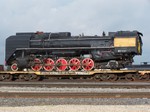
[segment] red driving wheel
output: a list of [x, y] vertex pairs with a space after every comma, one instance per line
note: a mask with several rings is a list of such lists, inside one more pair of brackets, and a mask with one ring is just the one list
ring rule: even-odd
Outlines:
[[44, 70], [48, 71], [52, 71], [54, 69], [54, 65], [55, 63], [53, 62], [55, 61], [50, 58], [47, 58], [43, 60], [44, 64], [43, 69], [44, 67]]
[[82, 63], [82, 67], [85, 71], [89, 71], [93, 69], [94, 67], [94, 61], [93, 60], [89, 58], [84, 58], [86, 59], [83, 59]]
[[34, 65], [32, 66], [31, 67], [32, 70], [35, 71], [40, 71], [42, 69], [41, 60], [37, 58], [35, 58], [34, 61]]
[[68, 64], [66, 60], [63, 58], [61, 58], [57, 60], [56, 63], [56, 67], [58, 71], [65, 71], [67, 68], [67, 64]]
[[69, 66], [70, 70], [75, 71], [79, 70], [80, 66], [80, 60], [76, 58], [72, 58], [69, 62]]

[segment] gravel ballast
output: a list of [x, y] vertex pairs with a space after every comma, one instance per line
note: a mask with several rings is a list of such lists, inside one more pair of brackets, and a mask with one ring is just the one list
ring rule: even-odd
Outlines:
[[105, 93], [103, 92], [107, 93], [112, 92], [110, 93], [117, 92], [121, 92], [119, 93], [126, 92], [150, 92], [150, 89], [144, 88], [138, 89], [134, 89], [122, 88], [124, 89], [116, 88], [66, 88], [68, 87], [64, 88], [59, 88], [53, 87], [55, 88], [40, 87], [0, 87], [0, 92], [44, 92], [57, 93], [55, 92], [60, 93], [67, 93], [65, 92], [69, 93], [78, 92], [82, 93], [80, 92], [95, 93]]
[[[17, 98], [17, 96], [12, 98], [6, 98], [2, 95], [0, 98], [0, 112], [49, 112], [150, 112], [150, 99], [148, 98]], [[137, 89], [130, 89], [126, 88], [122, 89], [116, 88], [55, 88], [37, 87], [0, 87], [0, 92], [27, 92], [44, 92], [53, 93], [57, 92], [59, 93], [63, 93], [67, 92], [68, 93], [76, 92], [99, 93], [120, 92], [140, 92], [138, 93], [145, 92], [149, 92], [150, 94], [150, 90], [145, 88]]]
[[150, 105], [150, 99], [146, 98], [131, 98], [133, 99], [129, 98], [0, 98], [0, 105], [1, 107], [8, 106], [14, 106], [12, 107], [19, 106], [35, 106], [52, 105]]
[[50, 105], [52, 106], [38, 106], [30, 107], [32, 106], [26, 107], [0, 107], [0, 112], [150, 112], [150, 106], [148, 105], [136, 105], [132, 106], [128, 105], [129, 106], [119, 105], [98, 105], [94, 106], [90, 105], [58, 105], [54, 106]]

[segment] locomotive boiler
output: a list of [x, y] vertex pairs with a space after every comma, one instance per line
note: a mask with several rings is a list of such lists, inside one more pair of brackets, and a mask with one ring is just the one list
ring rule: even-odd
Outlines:
[[72, 71], [76, 71], [81, 70], [88, 71], [94, 69], [119, 69], [124, 67], [127, 65], [131, 65], [133, 61], [133, 56], [142, 54], [142, 38], [141, 40], [142, 33], [135, 31], [118, 31], [116, 32], [111, 32], [106, 36], [104, 32], [101, 36], [84, 36], [83, 34], [78, 36], [71, 36], [71, 32], [45, 33], [41, 32], [25, 33], [16, 33], [16, 35], [11, 36], [6, 39], [6, 54], [5, 56], [6, 64], [10, 69], [14, 71], [27, 69], [31, 69], [34, 71], [68, 71], [66, 70]]

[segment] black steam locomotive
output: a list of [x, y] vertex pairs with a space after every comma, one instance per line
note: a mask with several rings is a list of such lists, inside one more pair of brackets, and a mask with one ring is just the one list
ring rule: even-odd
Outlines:
[[71, 32], [48, 33], [39, 32], [33, 33], [16, 33], [16, 35], [11, 36], [6, 39], [6, 65], [14, 71], [26, 69], [31, 69], [34, 71], [38, 71], [42, 70], [47, 71], [54, 71], [52, 70], [61, 71], [69, 70], [72, 71], [83, 70], [88, 71], [94, 69], [118, 69], [126, 66], [132, 64], [134, 55], [142, 55], [142, 38], [141, 40], [142, 33], [135, 31], [120, 31], [116, 32], [109, 32], [107, 37], [104, 32], [101, 36], [84, 36], [83, 34], [78, 36], [71, 36]]

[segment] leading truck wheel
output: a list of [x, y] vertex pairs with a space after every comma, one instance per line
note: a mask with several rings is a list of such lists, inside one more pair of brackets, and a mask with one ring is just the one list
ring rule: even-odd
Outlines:
[[37, 58], [35, 58], [33, 63], [33, 67], [32, 65], [31, 68], [33, 71], [40, 71], [42, 69], [41, 60]]
[[93, 69], [94, 67], [94, 61], [93, 60], [89, 58], [84, 58], [86, 59], [83, 59], [82, 63], [82, 67], [85, 71], [89, 71]]
[[11, 70], [14, 71], [18, 71], [18, 66], [17, 62], [13, 62], [13, 64], [11, 66]]

